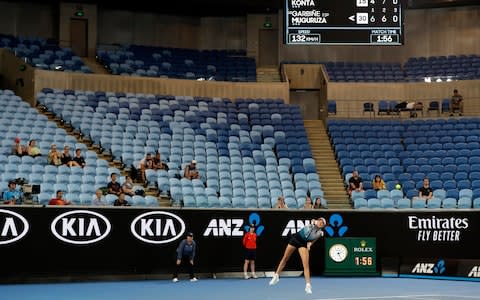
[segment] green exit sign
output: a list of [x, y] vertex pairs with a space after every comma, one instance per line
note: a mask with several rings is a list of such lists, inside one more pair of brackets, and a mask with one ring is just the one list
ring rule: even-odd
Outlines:
[[74, 15], [77, 17], [84, 17], [84, 15], [85, 15], [83, 10], [80, 10], [76, 11]]

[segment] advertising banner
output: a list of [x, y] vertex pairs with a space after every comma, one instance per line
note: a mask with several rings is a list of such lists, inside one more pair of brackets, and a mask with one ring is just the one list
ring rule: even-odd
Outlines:
[[437, 279], [458, 279], [474, 281], [480, 281], [480, 260], [451, 259], [437, 258], [428, 258], [424, 259], [418, 258], [407, 258], [402, 260], [400, 267], [400, 277], [424, 278]]
[[[375, 238], [376, 246], [377, 270], [382, 257], [437, 257], [475, 260], [480, 258], [476, 245], [479, 234], [480, 212], [474, 210], [453, 212], [405, 211], [389, 212], [371, 211], [290, 210], [182, 209], [161, 209], [126, 207], [99, 208], [82, 206], [62, 207], [4, 206], [0, 209], [0, 255], [4, 258], [0, 272], [0, 280], [30, 276], [89, 274], [151, 274], [170, 273], [174, 266], [176, 248], [187, 232], [193, 232], [198, 248], [196, 267], [200, 273], [241, 272], [244, 258], [242, 238], [248, 225], [254, 223], [257, 231], [257, 271], [273, 271], [281, 258], [289, 237], [315, 218], [325, 217], [329, 224], [324, 230], [327, 238], [343, 238], [368, 237]], [[325, 265], [325, 240], [321, 239], [311, 249], [311, 274], [323, 274]], [[284, 270], [302, 270], [299, 257], [295, 253]], [[472, 273], [472, 277], [478, 277], [478, 266], [464, 265], [465, 272]]]

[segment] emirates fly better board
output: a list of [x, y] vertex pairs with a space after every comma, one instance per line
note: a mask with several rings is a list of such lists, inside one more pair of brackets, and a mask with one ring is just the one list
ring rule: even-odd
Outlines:
[[284, 44], [313, 45], [402, 45], [404, 40], [402, 0], [285, 0], [284, 11]]

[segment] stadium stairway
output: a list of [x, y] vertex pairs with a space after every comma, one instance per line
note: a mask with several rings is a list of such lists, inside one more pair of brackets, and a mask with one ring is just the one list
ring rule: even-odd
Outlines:
[[324, 125], [323, 121], [319, 120], [305, 120], [304, 122], [306, 131], [312, 150], [313, 157], [316, 162], [317, 170], [324, 193], [324, 197], [328, 202], [328, 207], [331, 209], [350, 209], [351, 207], [341, 174]]
[[276, 67], [257, 67], [256, 72], [257, 82], [281, 82], [281, 79], [278, 67], [274, 66]]

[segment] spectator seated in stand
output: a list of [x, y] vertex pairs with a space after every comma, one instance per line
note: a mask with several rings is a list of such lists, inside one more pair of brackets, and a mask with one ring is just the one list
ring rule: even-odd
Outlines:
[[97, 189], [94, 196], [93, 196], [92, 200], [91, 205], [96, 206], [107, 206], [108, 204], [104, 195], [103, 196], [103, 192], [101, 189]]
[[21, 143], [21, 139], [18, 137], [16, 137], [12, 146], [12, 150], [11, 152], [13, 155], [20, 156], [20, 157], [27, 154], [27, 150]]
[[36, 140], [33, 140], [33, 139], [29, 141], [27, 148], [27, 154], [30, 156], [35, 157], [43, 155], [41, 153], [40, 147], [39, 149], [36, 144]]
[[12, 180], [8, 182], [8, 187], [2, 194], [2, 198], [3, 204], [19, 204], [21, 203], [22, 193], [17, 189], [16, 188], [16, 182]]
[[77, 148], [75, 151], [75, 158], [74, 156], [73, 161], [77, 163], [81, 168], [84, 168], [86, 164], [84, 157], [81, 154], [81, 149]]
[[131, 205], [125, 198], [125, 193], [121, 192], [118, 194], [118, 198], [115, 200], [113, 205], [116, 206], [131, 206]]
[[310, 197], [310, 196], [307, 195], [306, 198], [305, 203], [303, 207], [305, 209], [313, 209], [314, 207], [314, 206]]
[[57, 190], [56, 193], [56, 197], [51, 199], [49, 202], [49, 205], [70, 205], [71, 203], [71, 202], [65, 199], [63, 199], [63, 191], [59, 190]]
[[374, 178], [374, 180], [372, 182], [372, 188], [376, 191], [386, 189], [386, 186], [384, 181], [380, 175], [376, 175]]
[[113, 194], [118, 196], [122, 193], [122, 188], [120, 184], [117, 180], [117, 175], [116, 173], [112, 173], [111, 176], [111, 180], [108, 184], [107, 186], [108, 192], [109, 194]]
[[160, 153], [157, 151], [155, 155], [155, 157], [153, 157], [153, 169], [158, 170], [167, 170], [168, 172], [168, 165], [163, 161], [162, 161]]
[[458, 111], [459, 112], [459, 116], [462, 116], [463, 112], [463, 107], [464, 105], [463, 100], [463, 96], [460, 94], [459, 93], [457, 89], [454, 89], [453, 94], [450, 101], [450, 116], [452, 116], [454, 115], [454, 111]]
[[414, 197], [414, 199], [424, 200], [427, 201], [432, 199], [433, 197], [433, 190], [430, 186], [429, 180], [428, 178], [424, 178], [423, 181], [423, 185], [422, 187], [418, 189], [419, 193], [418, 197]]
[[281, 209], [287, 209], [288, 207], [286, 203], [285, 202], [285, 198], [283, 196], [279, 196], [277, 199], [277, 201], [274, 207], [274, 208]]
[[128, 176], [125, 176], [125, 180], [123, 184], [122, 185], [122, 190], [126, 195], [133, 196], [135, 195], [134, 186], [133, 182], [130, 176], [126, 175]]
[[184, 174], [184, 178], [190, 179], [190, 180], [199, 178], [199, 173], [196, 166], [196, 160], [192, 160], [190, 164], [185, 167]]
[[66, 145], [65, 144], [63, 153], [62, 153], [60, 158], [63, 165], [70, 167], [76, 166], [80, 166], [79, 165], [72, 157], [70, 153], [70, 147]]
[[328, 208], [326, 206], [326, 204], [322, 203], [322, 199], [320, 197], [316, 197], [313, 208], [316, 209]]
[[146, 185], [147, 181], [145, 173], [145, 170], [150, 169], [154, 169], [154, 163], [150, 153], [147, 153], [145, 157], [140, 161], [139, 165], [139, 169], [141, 173], [141, 177], [143, 182], [144, 182]]
[[50, 148], [50, 150], [48, 154], [47, 161], [50, 165], [58, 166], [62, 165], [62, 161], [61, 158], [62, 154], [57, 150], [57, 148], [56, 144], [52, 144]]
[[363, 180], [359, 175], [358, 171], [354, 170], [352, 173], [352, 177], [350, 177], [349, 181], [348, 192], [351, 197], [352, 192], [355, 191], [360, 192], [364, 191], [363, 184]]

